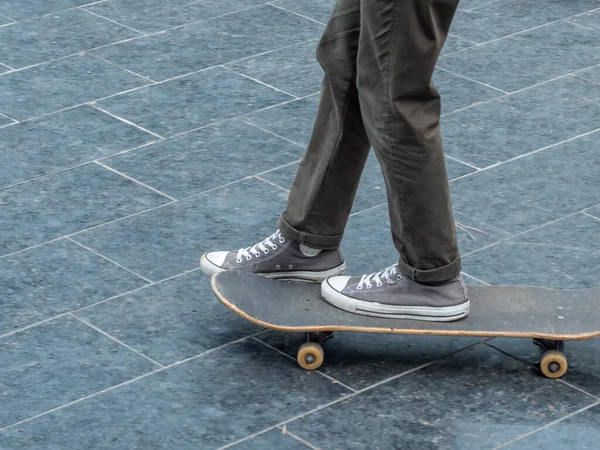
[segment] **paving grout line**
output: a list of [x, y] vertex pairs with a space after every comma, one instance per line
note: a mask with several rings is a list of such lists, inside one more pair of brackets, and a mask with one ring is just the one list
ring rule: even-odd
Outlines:
[[533, 434], [557, 424], [567, 419], [585, 411], [594, 407], [600, 405], [600, 401], [591, 404], [574, 412], [562, 417], [543, 426], [533, 430], [518, 437], [501, 445], [494, 448], [493, 450], [497, 450], [519, 441]]
[[503, 90], [495, 87], [489, 84], [483, 83], [468, 77], [440, 67], [440, 68], [437, 69], [455, 76], [477, 84], [500, 92], [508, 96], [509, 92]]
[[475, 172], [472, 172], [450, 180], [451, 183], [465, 178], [470, 177], [481, 172], [489, 170], [515, 161], [541, 152], [545, 150], [559, 146], [563, 144], [568, 143], [595, 133], [600, 132], [600, 128], [583, 133], [556, 143], [552, 144], [512, 158], [482, 168]]
[[522, 232], [508, 236], [497, 241], [480, 248], [464, 254], [461, 256], [464, 258], [504, 243], [513, 239], [532, 232], [553, 224], [560, 221], [573, 216], [580, 214], [582, 214], [584, 210], [589, 208], [586, 207], [585, 209], [574, 212], [553, 220], [537, 226]]
[[469, 274], [463, 271], [461, 272], [468, 277], [485, 285], [490, 286], [491, 284]]
[[274, 425], [251, 434], [245, 437], [220, 447], [215, 450], [224, 450], [230, 448], [235, 445], [239, 443], [247, 441], [253, 438], [261, 435], [273, 430], [278, 429], [282, 429], [275, 425]]
[[160, 367], [152, 371], [102, 390], [67, 403], [31, 417], [17, 422], [7, 426], [0, 428], [0, 432], [19, 425], [32, 421], [36, 419], [86, 400], [135, 382], [139, 380], [155, 374], [186, 363], [213, 352], [247, 340], [257, 335], [264, 333], [264, 330], [246, 336], [210, 349], [185, 359], [176, 362], [169, 365]]
[[305, 44], [312, 42], [318, 43], [319, 38], [311, 38], [311, 39], [292, 44], [266, 51], [253, 55], [245, 57], [224, 63], [220, 65], [224, 65], [232, 64], [244, 61], [279, 51], [287, 49]]
[[123, 269], [150, 284], [154, 283], [153, 281], [143, 276], [124, 266], [102, 254], [90, 248], [79, 242], [74, 240], [69, 237], [64, 238], [88, 251], [117, 266]]
[[[572, 21], [568, 18], [566, 19], [562, 19], [563, 21], [572, 25], [585, 29], [591, 31], [596, 32], [599, 31], [593, 28], [589, 27], [588, 27], [578, 23]], [[570, 16], [573, 17], [575, 16]]]
[[[600, 217], [595, 216], [584, 211], [580, 212], [584, 215], [596, 220], [596, 221], [600, 221]], [[587, 207], [586, 209], [588, 209]]]
[[291, 191], [287, 189], [282, 187], [263, 178], [259, 176], [255, 176], [251, 177], [268, 184], [285, 192], [289, 194], [290, 192]]
[[95, 164], [108, 170], [122, 177], [127, 179], [148, 189], [160, 195], [165, 197], [170, 200], [169, 204], [177, 200], [176, 199], [163, 192], [136, 179], [117, 170], [98, 161], [94, 161]]
[[107, 17], [96, 13], [85, 8], [87, 6], [92, 6], [90, 5], [82, 5], [75, 8], [81, 10], [86, 13], [97, 17], [125, 28], [135, 32], [142, 35], [138, 37], [141, 37], [148, 35], [146, 33], [129, 26], [123, 24]]
[[596, 395], [590, 393], [581, 388], [578, 387], [567, 382], [562, 379], [558, 379], [557, 381], [567, 386], [595, 399], [595, 400], [600, 402], [600, 397]]
[[96, 105], [95, 101], [88, 104], [88, 105], [93, 108], [118, 120], [129, 125], [154, 136], [162, 140], [166, 138], [141, 126], [135, 123], [117, 115], [111, 112]]
[[4, 334], [0, 334], [0, 341], [5, 338], [10, 336], [27, 330], [44, 324], [48, 322], [56, 320], [66, 316], [70, 315], [71, 311], [67, 311], [58, 315], [45, 319], [17, 329], [11, 331]]
[[142, 357], [161, 368], [164, 368], [165, 366], [154, 360], [146, 355], [142, 353], [130, 346], [126, 344], [122, 341], [99, 328], [87, 321], [73, 314], [69, 315], [74, 318], [108, 338]]
[[349, 217], [351, 217], [379, 208], [383, 206], [388, 205], [388, 202], [384, 202], [370, 207], [363, 210], [358, 211], [350, 214]]
[[299, 99], [299, 97], [295, 95], [278, 88], [277, 88], [262, 81], [258, 79], [252, 77], [236, 70], [228, 67], [222, 64], [217, 66], [216, 66], [232, 72], [237, 74], [243, 77], [251, 80], [277, 91], [292, 97], [295, 99]]
[[302, 17], [316, 23], [325, 26], [328, 24], [319, 21], [310, 17], [306, 16], [296, 12], [274, 4], [271, 2], [266, 3], [266, 4], [272, 7], [277, 8], [282, 10], [300, 17]]
[[85, 55], [91, 58], [101, 61], [114, 67], [144, 79], [149, 81], [155, 84], [158, 82], [149, 77], [142, 75], [127, 68], [123, 66], [106, 59], [94, 53], [87, 53], [86, 51]]
[[[46, 64], [86, 53], [115, 45], [117, 45], [142, 38], [152, 36], [163, 34], [168, 31], [173, 30], [200, 23], [206, 21], [237, 13], [264, 6], [264, 4], [261, 4], [239, 10], [233, 12], [227, 13], [206, 19], [202, 19], [197, 21], [151, 33], [149, 33], [125, 39], [100, 46], [80, 51], [67, 55], [43, 61], [39, 63], [16, 69], [12, 71], [0, 74], [0, 77], [10, 73], [16, 72]], [[68, 9], [73, 9], [80, 8], [79, 6]], [[89, 4], [81, 6], [90, 6]], [[99, 17], [105, 18], [103, 15]], [[48, 14], [54, 14], [53, 12]], [[6, 25], [12, 25], [11, 23]]]
[[[354, 393], [358, 392], [357, 390], [334, 378], [317, 369], [312, 371], [317, 373], [336, 384], [337, 384], [345, 388]], [[257, 338], [252, 338], [261, 344], [293, 361], [297, 363], [297, 359], [290, 355], [276, 348]]]
[[96, 306], [134, 293], [174, 279], [200, 270], [200, 267], [183, 272], [149, 284], [144, 285], [139, 287], [107, 298], [85, 306], [59, 314], [23, 327], [4, 334], [0, 335], [0, 340], [11, 335], [24, 331], [30, 328], [36, 327], [45, 323], [62, 318], [62, 317], [82, 311]]
[[479, 44], [476, 42], [465, 38], [453, 33], [448, 33], [448, 37], [449, 36], [459, 39], [474, 45], [475, 46]]
[[454, 161], [466, 166], [470, 167], [478, 171], [482, 169], [472, 164], [459, 159], [450, 155], [446, 155], [448, 154], [444, 155], [447, 158]]
[[[239, 120], [249, 125], [259, 129], [262, 131], [282, 139], [287, 141], [304, 149], [306, 148], [306, 145], [303, 145], [299, 143], [284, 137], [278, 134], [259, 126], [240, 116]], [[308, 97], [306, 97], [299, 99], [299, 100], [307, 98]], [[311, 94], [311, 96], [315, 95], [316, 94]]]
[[285, 427], [276, 427], [282, 431], [282, 433], [295, 439], [309, 448], [309, 449], [314, 450], [321, 450], [320, 448], [316, 447], [308, 442], [297, 435], [287, 430], [288, 429], [284, 426]]
[[434, 364], [438, 361], [475, 346], [487, 342], [486, 340], [480, 340], [461, 348], [448, 353], [429, 362], [400, 373], [361, 389], [353, 393], [348, 394], [338, 399], [319, 406], [307, 412], [299, 414], [279, 423], [262, 430], [254, 434], [228, 444], [224, 447], [221, 447], [217, 450], [221, 450], [227, 448], [244, 441], [250, 438], [275, 428], [282, 427], [289, 423], [302, 418], [326, 408], [356, 396], [387, 383], [408, 375]]
[[92, 164], [97, 161], [101, 161], [138, 149], [157, 143], [162, 142], [161, 140], [154, 140], [138, 146], [128, 149], [117, 152], [100, 158], [94, 159], [77, 164], [72, 166], [67, 167], [54, 171], [25, 180], [20, 181], [6, 186], [0, 187], [0, 191], [31, 182], [58, 174], [78, 168], [83, 166]]

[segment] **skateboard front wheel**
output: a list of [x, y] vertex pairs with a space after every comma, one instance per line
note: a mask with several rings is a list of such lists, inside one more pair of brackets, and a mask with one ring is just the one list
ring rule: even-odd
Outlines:
[[557, 350], [550, 350], [543, 353], [540, 365], [541, 370], [544, 375], [549, 378], [559, 378], [565, 374], [568, 368], [567, 359], [565, 355], [561, 351]]
[[322, 365], [324, 358], [324, 351], [321, 345], [317, 343], [313, 342], [307, 342], [302, 345], [299, 349], [297, 355], [297, 361], [301, 367], [307, 370], [316, 370]]

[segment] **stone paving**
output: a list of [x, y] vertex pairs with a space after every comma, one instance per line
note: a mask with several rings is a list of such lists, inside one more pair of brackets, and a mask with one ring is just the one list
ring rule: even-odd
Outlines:
[[[303, 337], [264, 331], [231, 314], [211, 296], [208, 279], [197, 270], [202, 251], [244, 247], [272, 233], [311, 132], [322, 74], [313, 54], [332, 7], [333, 0], [24, 0], [1, 0], [0, 15], [0, 448], [5, 449], [480, 449], [597, 449], [600, 436], [600, 341], [569, 343], [570, 371], [562, 380], [544, 379], [530, 366], [539, 353], [529, 340], [412, 337], [341, 334], [328, 343], [327, 359], [319, 372], [305, 373], [290, 356]], [[443, 97], [443, 131], [466, 279], [473, 284], [528, 284], [580, 289], [600, 284], [600, 0], [463, 0], [434, 77]], [[382, 177], [374, 158], [369, 159], [343, 244], [350, 272], [377, 271], [397, 258], [391, 239]]]

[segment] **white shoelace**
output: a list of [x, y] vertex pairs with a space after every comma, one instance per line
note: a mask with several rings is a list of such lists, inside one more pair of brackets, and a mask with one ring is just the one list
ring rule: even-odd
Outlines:
[[281, 244], [285, 243], [285, 238], [281, 235], [279, 229], [275, 233], [261, 242], [250, 247], [240, 249], [237, 254], [236, 261], [241, 264], [243, 256], [247, 260], [252, 259], [252, 256], [257, 257], [257, 258], [261, 256], [261, 250], [264, 255], [266, 255], [270, 252], [267, 246], [274, 250], [278, 248], [277, 244], [272, 241], [276, 241]]
[[396, 280], [400, 280], [403, 276], [398, 272], [397, 263], [381, 271], [374, 273], [362, 276], [360, 281], [357, 286], [357, 289], [362, 289], [365, 285], [367, 289], [371, 289], [373, 286], [372, 281], [375, 282], [377, 287], [381, 287], [383, 284], [383, 280], [389, 284], [395, 284]]

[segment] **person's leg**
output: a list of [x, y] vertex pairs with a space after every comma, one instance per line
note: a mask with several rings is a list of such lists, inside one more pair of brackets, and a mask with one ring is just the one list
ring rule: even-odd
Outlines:
[[469, 302], [466, 287], [460, 275], [461, 266], [447, 176], [440, 134], [440, 97], [430, 80], [459, 0], [361, 0], [361, 29], [357, 65], [357, 84], [363, 121], [371, 144], [382, 166], [387, 189], [393, 240], [400, 254], [400, 262], [377, 273], [355, 277], [333, 276], [322, 283], [322, 297], [339, 308], [359, 314], [436, 321], [446, 321], [460, 319], [469, 313]]
[[419, 282], [442, 282], [460, 274], [461, 264], [440, 132], [440, 97], [431, 80], [434, 68], [458, 4], [458, 0], [361, 0], [361, 31], [358, 58], [358, 74], [357, 81], [361, 110], [370, 141], [383, 168], [387, 188], [393, 240], [400, 254], [399, 270], [402, 274]]
[[318, 111], [311, 138], [305, 155], [301, 163], [290, 193], [288, 204], [279, 221], [279, 227], [283, 235], [311, 247], [321, 249], [335, 249], [339, 247], [351, 209], [362, 172], [370, 150], [370, 145], [362, 120], [356, 84], [357, 57], [361, 24], [360, 13], [360, 0], [338, 0], [328, 24], [317, 48], [317, 58], [325, 72]]
[[328, 24], [317, 48], [317, 58], [325, 72], [320, 102], [311, 140], [292, 187], [287, 207], [279, 221], [280, 230], [268, 238], [250, 247], [232, 251], [219, 251], [206, 253], [201, 257], [200, 266], [206, 274], [211, 275], [227, 270], [243, 270], [274, 278], [313, 281], [321, 281], [328, 277], [344, 273], [345, 265], [339, 246], [360, 178], [370, 147], [362, 121], [356, 85], [356, 63], [360, 26], [360, 0], [338, 0]]

